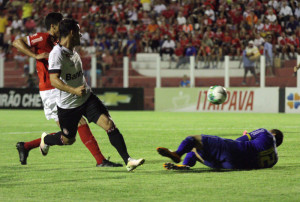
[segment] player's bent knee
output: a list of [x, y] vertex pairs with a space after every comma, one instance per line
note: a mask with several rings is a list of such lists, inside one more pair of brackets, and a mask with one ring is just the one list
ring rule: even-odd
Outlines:
[[110, 118], [107, 124], [107, 125], [109, 129], [113, 127], [114, 127], [114, 123]]
[[104, 127], [102, 127], [106, 130], [108, 130], [114, 127], [114, 123], [111, 119], [107, 119], [104, 123]]
[[64, 136], [62, 136], [63, 144], [66, 145], [72, 145], [76, 140], [75, 136], [74, 138], [67, 138]]
[[114, 126], [114, 122], [107, 116], [108, 115], [102, 114], [97, 121], [96, 124], [103, 128], [104, 130], [108, 130], [112, 128]]

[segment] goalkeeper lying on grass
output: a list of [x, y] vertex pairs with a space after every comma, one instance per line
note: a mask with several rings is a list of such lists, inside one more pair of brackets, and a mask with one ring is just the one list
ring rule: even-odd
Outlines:
[[187, 153], [182, 165], [177, 165], [170, 163], [165, 163], [164, 167], [169, 170], [187, 170], [194, 166], [197, 161], [198, 161], [209, 167], [217, 169], [239, 169], [243, 170], [269, 168], [273, 167], [278, 162], [277, 147], [283, 142], [283, 134], [280, 130], [274, 129], [269, 131], [263, 128], [261, 128], [248, 133], [245, 131], [243, 135], [235, 140], [222, 138], [215, 136], [203, 135], [189, 136], [184, 140], [181, 143], [176, 151], [172, 151], [166, 148], [160, 147], [157, 148], [158, 153], [163, 156], [168, 157], [176, 163], [181, 162], [181, 156]]

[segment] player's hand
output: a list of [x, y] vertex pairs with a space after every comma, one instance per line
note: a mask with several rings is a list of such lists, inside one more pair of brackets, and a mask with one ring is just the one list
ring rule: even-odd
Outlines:
[[299, 65], [294, 67], [294, 72], [298, 72], [297, 71], [300, 67], [300, 63]]
[[84, 85], [83, 85], [81, 86], [80, 86], [74, 89], [74, 94], [78, 96], [82, 96], [86, 94], [86, 89]]
[[35, 59], [37, 60], [44, 59], [45, 59], [49, 57], [49, 53], [43, 52], [45, 53], [43, 53], [36, 55]]

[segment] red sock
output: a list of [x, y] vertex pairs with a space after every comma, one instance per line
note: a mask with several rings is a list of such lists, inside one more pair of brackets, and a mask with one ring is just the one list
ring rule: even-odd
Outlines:
[[89, 126], [86, 124], [78, 127], [78, 132], [81, 139], [81, 140], [84, 144], [89, 150], [96, 160], [97, 162], [97, 164], [101, 164], [102, 162], [105, 158], [102, 154], [98, 145], [98, 144], [90, 130]]
[[41, 138], [40, 138], [33, 140], [29, 142], [25, 142], [24, 144], [24, 148], [27, 150], [31, 150], [31, 149], [39, 147], [41, 140]]

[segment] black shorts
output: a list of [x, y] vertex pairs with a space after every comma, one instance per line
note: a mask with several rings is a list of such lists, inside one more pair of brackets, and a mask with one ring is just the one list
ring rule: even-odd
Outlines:
[[61, 129], [63, 135], [68, 138], [73, 138], [75, 137], [77, 132], [78, 124], [82, 116], [85, 116], [89, 122], [92, 122], [96, 123], [101, 115], [102, 114], [106, 114], [109, 118], [110, 116], [107, 108], [97, 96], [92, 93], [88, 99], [85, 103], [78, 107], [70, 109], [63, 109], [57, 106], [58, 110], [58, 116]]

